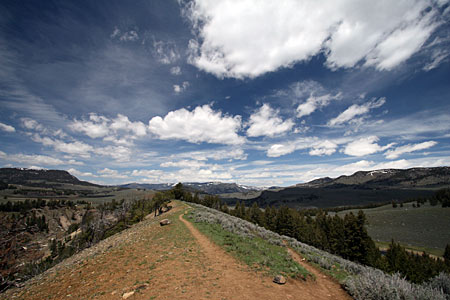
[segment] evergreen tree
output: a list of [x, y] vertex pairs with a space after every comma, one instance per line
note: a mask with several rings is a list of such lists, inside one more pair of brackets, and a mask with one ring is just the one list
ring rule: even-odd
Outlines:
[[445, 248], [445, 250], [443, 256], [444, 260], [446, 265], [450, 268], [450, 244], [447, 244]]

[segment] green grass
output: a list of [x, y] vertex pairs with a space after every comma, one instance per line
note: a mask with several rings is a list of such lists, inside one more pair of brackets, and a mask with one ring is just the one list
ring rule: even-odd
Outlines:
[[288, 253], [286, 248], [279, 246], [273, 245], [261, 238], [245, 238], [225, 230], [219, 224], [197, 223], [188, 215], [187, 219], [192, 222], [197, 229], [208, 237], [215, 243], [223, 248], [233, 256], [239, 260], [245, 263], [253, 269], [257, 271], [262, 271], [269, 275], [273, 276], [279, 274], [283, 274], [288, 277], [305, 279], [309, 276], [313, 276], [309, 272], [292, 259]]
[[[405, 203], [403, 207], [392, 208], [392, 204], [376, 208], [363, 210], [366, 215], [368, 223], [367, 229], [369, 234], [376, 242], [383, 243], [388, 243], [393, 239], [404, 246], [413, 250], [423, 251], [424, 250], [429, 253], [441, 256], [447, 243], [450, 243], [450, 208], [443, 208], [439, 206], [431, 206], [428, 204], [423, 205], [419, 208], [413, 208], [411, 203]], [[348, 210], [337, 213], [341, 216], [351, 211], [356, 212], [353, 210]]]
[[[427, 247], [413, 246], [400, 243], [401, 246], [408, 250], [421, 252], [425, 252], [432, 255], [442, 257], [444, 253], [444, 250], [442, 249], [431, 248]], [[378, 241], [374, 243], [376, 244], [376, 246], [380, 248], [389, 248], [389, 244], [390, 246], [391, 242], [382, 242]]]

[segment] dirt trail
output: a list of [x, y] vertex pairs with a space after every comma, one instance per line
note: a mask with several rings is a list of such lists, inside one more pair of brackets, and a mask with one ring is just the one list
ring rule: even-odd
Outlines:
[[[274, 284], [271, 278], [255, 272], [245, 265], [240, 263], [218, 246], [210, 241], [191, 224], [180, 216], [187, 206], [177, 201], [174, 208], [163, 215], [145, 220], [70, 258], [27, 283], [24, 288], [10, 290], [0, 295], [0, 299], [41, 300], [81, 299], [130, 300], [209, 299], [213, 300], [326, 299], [350, 299], [336, 283], [323, 285], [320, 281], [304, 281], [288, 279], [288, 283], [282, 286]], [[159, 225], [159, 220], [169, 218], [173, 223], [163, 227]]]
[[352, 299], [338, 284], [325, 276], [302, 261], [299, 255], [290, 249], [289, 250], [292, 257], [317, 277], [316, 281], [304, 281], [289, 279], [287, 284], [282, 286], [277, 285], [271, 282], [271, 278], [265, 278], [261, 275], [257, 276], [253, 273], [244, 271], [241, 265], [221, 248], [213, 243], [180, 215], [179, 219], [185, 224], [201, 246], [207, 258], [211, 260], [215, 261], [214, 268], [223, 272], [222, 275], [229, 284], [230, 288], [231, 299], [338, 299]]
[[[318, 288], [316, 291], [323, 296], [332, 294], [334, 299], [352, 299], [340, 286], [339, 284], [329, 277], [310, 265], [295, 251], [288, 247], [288, 251], [292, 258], [316, 277], [315, 284]], [[318, 299], [320, 299], [318, 295]]]

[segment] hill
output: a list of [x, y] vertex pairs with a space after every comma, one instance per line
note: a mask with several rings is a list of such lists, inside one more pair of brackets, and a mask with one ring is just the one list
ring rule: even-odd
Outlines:
[[62, 170], [47, 170], [43, 169], [39, 170], [34, 169], [14, 168], [0, 168], [0, 182], [8, 184], [13, 184], [29, 186], [40, 187], [46, 187], [57, 186], [62, 184], [66, 184], [86, 186], [99, 187], [99, 185], [93, 184], [85, 181], [81, 181], [77, 178], [66, 171]]
[[[194, 226], [191, 218], [188, 222], [184, 214], [189, 207], [184, 204], [177, 202], [172, 210], [156, 218], [149, 218], [129, 228], [70, 258], [30, 281], [23, 288], [7, 290], [5, 294], [6, 298], [25, 299], [60, 299], [64, 298], [83, 299], [263, 299], [289, 298], [294, 299], [351, 299], [339, 284], [309, 266], [305, 266], [316, 274], [316, 280], [307, 280], [288, 278], [287, 285], [278, 285], [272, 282], [272, 277], [262, 270], [255, 272], [254, 266], [250, 266], [214, 243]], [[269, 247], [274, 247], [276, 254], [290, 255], [284, 247], [264, 245], [264, 251], [269, 254]], [[159, 221], [163, 218], [168, 218], [172, 224], [163, 227], [159, 226]], [[300, 260], [297, 253], [290, 261]], [[282, 257], [285, 262], [287, 257]]]
[[[234, 183], [210, 182], [182, 182], [183, 186], [189, 189], [194, 192], [196, 191], [200, 192], [214, 195], [234, 193], [247, 193], [257, 191], [262, 189], [256, 187], [241, 185]], [[171, 188], [176, 184], [172, 183], [148, 184], [132, 183], [121, 185], [119, 187], [138, 189], [166, 190]]]
[[280, 206], [285, 205], [295, 208], [322, 208], [344, 206], [357, 206], [396, 201], [404, 201], [431, 196], [437, 189], [450, 187], [450, 167], [437, 167], [434, 168], [388, 169], [368, 171], [360, 171], [348, 176], [340, 176], [334, 179], [327, 177], [285, 188], [274, 190], [265, 190], [258, 196], [251, 199], [237, 196], [225, 198], [225, 202], [232, 205], [244, 198], [245, 204], [249, 206], [256, 201], [261, 208], [269, 205]]

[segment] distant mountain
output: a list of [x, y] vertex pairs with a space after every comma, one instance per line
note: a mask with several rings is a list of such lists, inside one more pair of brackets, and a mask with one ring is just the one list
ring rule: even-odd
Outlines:
[[[388, 169], [368, 171], [360, 171], [348, 176], [341, 176], [334, 179], [327, 177], [289, 187], [276, 190], [265, 190], [257, 197], [250, 199], [246, 199], [245, 203], [250, 206], [252, 202], [257, 202], [260, 207], [264, 207], [268, 205], [280, 206], [285, 205], [296, 208], [307, 207], [317, 207], [321, 208], [328, 207], [365, 205], [375, 203], [395, 201], [402, 201], [416, 199], [420, 197], [430, 197], [438, 188], [446, 188], [450, 187], [450, 167], [437, 167], [434, 168]], [[235, 198], [224, 199], [229, 204], [233, 204], [240, 199]]]
[[[260, 188], [249, 186], [241, 185], [234, 183], [208, 182], [201, 183], [195, 182], [186, 182], [182, 183], [185, 188], [189, 188], [193, 191], [197, 191], [210, 194], [217, 194], [240, 193], [248, 193], [246, 192], [261, 190]], [[119, 185], [120, 187], [131, 188], [136, 188], [158, 190], [164, 190], [172, 188], [176, 183], [149, 184], [130, 183], [130, 184]]]
[[125, 184], [118, 186], [120, 187], [134, 189], [141, 189], [160, 190], [166, 190], [171, 188], [175, 185], [171, 183], [151, 184], [131, 183], [127, 183], [129, 184]]
[[354, 185], [363, 186], [366, 188], [387, 188], [391, 187], [400, 188], [437, 188], [450, 185], [450, 167], [437, 167], [433, 168], [421, 168], [399, 169], [385, 169], [369, 171], [359, 171], [349, 176], [341, 176], [335, 179], [332, 179], [328, 177], [314, 180], [305, 184], [300, 184], [296, 186], [311, 187], [329, 187], [343, 185], [347, 186]]
[[38, 170], [34, 169], [14, 168], [0, 168], [0, 182], [3, 182], [7, 184], [14, 184], [30, 186], [48, 187], [57, 184], [67, 184], [87, 186], [99, 186], [85, 181], [81, 181], [72, 175], [68, 172], [63, 170], [44, 170], [46, 169]]

